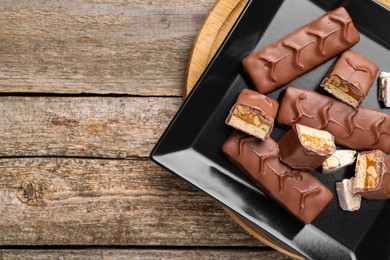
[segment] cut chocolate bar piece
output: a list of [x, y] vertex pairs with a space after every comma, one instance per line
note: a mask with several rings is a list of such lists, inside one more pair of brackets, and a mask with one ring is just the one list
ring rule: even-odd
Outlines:
[[354, 177], [350, 179], [345, 179], [341, 181], [343, 182], [337, 182], [336, 185], [336, 190], [338, 195], [339, 203], [340, 207], [345, 211], [355, 211], [359, 209], [361, 205], [361, 196], [357, 194], [354, 194], [353, 185], [354, 181]]
[[306, 25], [287, 35], [283, 38], [269, 45], [263, 49], [248, 56], [243, 61], [243, 68], [252, 80], [256, 88], [259, 92], [264, 94], [272, 91], [289, 82], [308, 71], [348, 49], [359, 41], [360, 37], [359, 33], [353, 24], [352, 20], [348, 13], [342, 6], [325, 14], [314, 21]]
[[375, 79], [379, 69], [377, 65], [362, 55], [350, 50], [348, 50], [343, 53], [329, 73], [327, 77], [322, 81], [321, 86], [328, 92], [332, 94], [337, 98], [347, 104], [357, 109], [361, 104], [368, 93]]
[[386, 107], [390, 107], [390, 73], [386, 72], [381, 72], [380, 77], [379, 83], [380, 87], [379, 92], [379, 100], [383, 102], [383, 103]]
[[262, 94], [245, 88], [238, 97], [236, 103], [232, 108], [228, 117], [225, 123], [237, 129], [263, 140], [268, 139], [273, 128], [274, 122], [278, 109], [278, 105], [277, 101]]
[[277, 122], [282, 125], [286, 125], [301, 124], [330, 132], [335, 138], [335, 143], [356, 150], [371, 150], [378, 149], [390, 154], [390, 115], [371, 109], [362, 106], [357, 110], [331, 97], [319, 94], [320, 93], [294, 87], [288, 87], [280, 103]]
[[322, 173], [330, 173], [338, 170], [346, 166], [351, 165], [353, 164], [356, 158], [355, 156], [356, 152], [355, 150], [336, 150], [336, 152], [334, 153], [325, 160], [322, 165]]
[[386, 154], [379, 150], [374, 150], [372, 151], [368, 151], [358, 154], [356, 167], [355, 170], [355, 174], [354, 189], [355, 193], [359, 194], [363, 197], [369, 199], [390, 199], [390, 157]]
[[275, 200], [304, 223], [310, 223], [317, 217], [331, 200], [333, 195], [322, 183], [309, 172], [294, 170], [287, 165], [280, 161], [279, 157], [277, 144], [274, 140], [270, 138], [266, 141], [262, 141], [254, 137], [238, 131], [235, 131], [225, 142], [222, 147], [224, 154], [242, 171], [268, 195]]
[[292, 168], [306, 170], [314, 170], [320, 166], [328, 157], [336, 151], [336, 147], [334, 142], [334, 138], [328, 131], [319, 130], [299, 124], [295, 124], [278, 142], [279, 147], [280, 159]]

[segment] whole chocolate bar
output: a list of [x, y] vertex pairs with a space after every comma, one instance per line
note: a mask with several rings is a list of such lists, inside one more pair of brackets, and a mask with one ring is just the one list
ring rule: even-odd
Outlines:
[[355, 170], [354, 190], [356, 194], [359, 194], [363, 197], [369, 199], [390, 199], [390, 157], [386, 154], [379, 150], [374, 150], [360, 153], [357, 158], [357, 162]]
[[277, 143], [271, 138], [265, 141], [263, 141], [236, 130], [223, 144], [222, 149], [226, 156], [255, 183], [267, 194], [278, 202], [285, 208], [304, 223], [309, 223], [313, 221], [333, 198], [333, 194], [317, 179], [309, 172], [294, 170], [279, 160], [278, 147]]
[[324, 161], [332, 154], [336, 151], [336, 147], [334, 143], [334, 138], [328, 131], [319, 130], [299, 124], [295, 124], [278, 142], [279, 147], [280, 159], [292, 168], [304, 170], [314, 170], [321, 166]]
[[259, 92], [264, 94], [270, 92], [287, 83], [324, 62], [334, 57], [343, 51], [348, 49], [359, 41], [360, 37], [359, 33], [353, 24], [352, 20], [348, 13], [343, 7], [340, 7], [327, 13], [316, 20], [302, 27], [263, 49], [250, 55], [243, 60], [243, 68], [252, 80], [255, 86]]
[[371, 88], [372, 84], [373, 84], [379, 69], [377, 65], [362, 55], [350, 50], [348, 50], [343, 53], [329, 73], [327, 77], [322, 81], [321, 86], [327, 91], [343, 102], [357, 109], [361, 104]]
[[278, 109], [278, 105], [277, 101], [255, 91], [244, 89], [238, 97], [236, 103], [232, 108], [226, 120], [226, 124], [251, 135], [264, 140], [268, 139], [273, 128], [274, 122]]
[[309, 126], [314, 128], [329, 131], [335, 138], [335, 142], [340, 145], [357, 150], [369, 150], [380, 149], [386, 153], [390, 153], [390, 115], [369, 108], [361, 107], [357, 110], [331, 97], [325, 96], [315, 92], [290, 86], [286, 90], [281, 102], [277, 118], [277, 122], [282, 125], [292, 125], [297, 123]]

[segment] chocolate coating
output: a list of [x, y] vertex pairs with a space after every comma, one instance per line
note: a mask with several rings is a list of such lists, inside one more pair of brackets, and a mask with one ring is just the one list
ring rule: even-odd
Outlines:
[[347, 11], [342, 6], [323, 15], [316, 20], [300, 28], [274, 43], [269, 45], [263, 49], [250, 55], [243, 60], [243, 68], [252, 80], [255, 86], [260, 93], [268, 93], [287, 83], [333, 57], [357, 43], [360, 39], [359, 33], [353, 24], [352, 20]]
[[261, 110], [264, 114], [273, 119], [275, 119], [275, 118], [277, 114], [279, 105], [277, 101], [262, 94], [252, 90], [248, 89], [243, 89], [243, 90], [240, 94], [237, 99], [237, 104], [242, 104]]
[[335, 75], [342, 79], [345, 84], [349, 86], [353, 93], [350, 93], [355, 96], [360, 96], [357, 107], [361, 104], [371, 88], [375, 80], [379, 70], [378, 66], [370, 60], [362, 55], [350, 50], [348, 50], [343, 53], [322, 83], [320, 84], [323, 88], [328, 81], [330, 76]]
[[340, 145], [358, 150], [373, 150], [378, 149], [390, 154], [390, 115], [369, 108], [361, 107], [357, 110], [331, 97], [325, 96], [315, 92], [290, 86], [286, 90], [281, 102], [277, 118], [277, 122], [282, 125], [292, 125], [297, 123], [309, 126], [314, 128], [329, 131], [335, 138], [335, 142]]
[[332, 154], [336, 151], [336, 147], [334, 145], [326, 149], [309, 149], [302, 144], [302, 141], [299, 137], [301, 134], [297, 125], [293, 125], [293, 127], [280, 139], [278, 143], [280, 156], [280, 159], [294, 169], [309, 170], [307, 171], [314, 170], [321, 166], [324, 161]]
[[279, 160], [278, 148], [277, 143], [273, 140], [261, 141], [236, 130], [223, 144], [222, 149], [226, 156], [267, 194], [278, 202], [285, 208], [303, 222], [308, 223], [312, 222], [323, 210], [333, 197], [333, 195], [321, 182], [308, 172], [294, 170]]
[[233, 124], [231, 124], [231, 120], [234, 114], [235, 109], [238, 105], [248, 107], [255, 114], [256, 114], [260, 117], [262, 122], [269, 126], [269, 128], [264, 138], [260, 139], [268, 139], [273, 128], [275, 117], [276, 117], [279, 105], [277, 101], [262, 94], [252, 90], [248, 89], [243, 89], [239, 96], [238, 96], [237, 100], [235, 104], [230, 111], [229, 115], [226, 120], [226, 124], [230, 125], [240, 130], [249, 134], [253, 135], [250, 130], [243, 127], [239, 128]]
[[[378, 174], [378, 179], [376, 188], [355, 189], [355, 193], [358, 194], [367, 199], [375, 200], [382, 199], [390, 199], [390, 157], [386, 154], [379, 150], [375, 151], [377, 158], [376, 167], [376, 171]], [[372, 150], [367, 152], [361, 152], [364, 154], [372, 153]], [[355, 180], [356, 182], [356, 177]]]

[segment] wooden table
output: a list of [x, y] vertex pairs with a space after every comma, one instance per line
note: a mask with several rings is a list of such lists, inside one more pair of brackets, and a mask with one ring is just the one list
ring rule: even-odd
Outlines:
[[267, 247], [248, 234], [226, 214], [222, 207], [185, 182], [152, 163], [147, 156], [182, 102], [186, 66], [194, 38], [215, 0], [53, 0], [0, 0], [0, 244], [0, 259], [129, 259], [165, 258], [218, 259], [289, 259]]

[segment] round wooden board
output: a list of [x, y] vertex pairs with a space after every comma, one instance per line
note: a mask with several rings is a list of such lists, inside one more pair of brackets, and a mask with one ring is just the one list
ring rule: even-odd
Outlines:
[[[185, 85], [184, 94], [185, 98], [190, 92], [206, 68], [232, 27], [242, 11], [248, 2], [248, 0], [217, 0], [216, 3], [207, 17], [198, 34], [194, 42], [187, 69], [187, 75]], [[269, 246], [295, 259], [303, 259], [302, 257], [292, 252], [284, 245], [267, 234], [263, 231], [244, 219], [238, 216], [230, 210], [225, 208], [225, 211], [243, 228], [257, 239]]]

